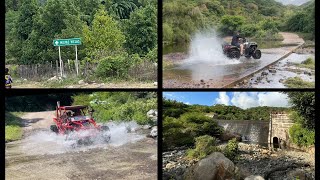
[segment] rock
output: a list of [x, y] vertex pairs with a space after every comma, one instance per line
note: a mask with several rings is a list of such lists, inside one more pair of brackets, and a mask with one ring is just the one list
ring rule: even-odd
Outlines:
[[199, 81], [202, 83], [204, 83], [204, 80], [202, 79]]
[[156, 82], [153, 83], [154, 86], [158, 86], [158, 83]]
[[268, 154], [270, 152], [268, 150], [264, 149], [261, 151], [261, 154]]
[[145, 125], [141, 128], [145, 130], [147, 129], [150, 129], [152, 127], [149, 125]]
[[269, 156], [274, 157], [278, 157], [278, 155], [276, 154], [272, 154]]
[[152, 109], [147, 112], [147, 116], [150, 117], [157, 116], [157, 111], [153, 109]]
[[265, 76], [269, 74], [268, 73], [264, 71], [264, 72], [261, 73], [261, 76]]
[[312, 76], [312, 73], [307, 71], [304, 71], [304, 74], [311, 76]]
[[157, 136], [157, 126], [153, 126], [155, 127], [152, 127], [150, 134], [151, 137], [156, 138]]
[[27, 81], [27, 79], [23, 79], [23, 81]]
[[240, 168], [236, 167], [235, 168], [235, 179], [244, 179], [249, 176], [251, 175], [249, 171], [243, 167]]
[[264, 180], [264, 178], [260, 176], [252, 175], [247, 177], [243, 180]]
[[276, 73], [277, 72], [275, 68], [270, 68], [269, 71], [271, 73]]
[[169, 163], [165, 165], [167, 166], [164, 168], [168, 169], [171, 169], [175, 167], [176, 165], [176, 163], [172, 162]]
[[242, 137], [243, 136], [234, 133], [228, 132], [230, 131], [225, 131], [224, 133], [219, 136], [219, 139], [223, 141], [228, 141], [234, 138], [238, 139], [237, 140], [237, 141], [241, 141]]
[[235, 168], [235, 167], [232, 161], [225, 157], [222, 153], [218, 152], [215, 152], [201, 160], [197, 163], [188, 169], [184, 175], [185, 179], [188, 180], [220, 180], [233, 179]]
[[279, 82], [279, 83], [283, 83], [285, 80], [284, 79], [280, 79]]
[[85, 83], [84, 80], [79, 80], [78, 83], [79, 84], [81, 85]]
[[53, 76], [55, 77], [51, 77], [50, 79], [47, 80], [50, 81], [57, 81], [58, 80], [57, 76]]

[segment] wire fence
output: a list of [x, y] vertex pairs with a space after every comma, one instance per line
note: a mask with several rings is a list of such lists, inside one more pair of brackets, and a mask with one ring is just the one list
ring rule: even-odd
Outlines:
[[[60, 69], [58, 61], [44, 64], [24, 65], [9, 65], [7, 66], [10, 70], [11, 75], [18, 78], [31, 80], [38, 81], [51, 78], [55, 76], [57, 77], [61, 76], [60, 73]], [[125, 73], [125, 77], [122, 73], [121, 76], [118, 72], [114, 71], [108, 73], [109, 78], [128, 78], [141, 81], [157, 81], [157, 65], [151, 62], [146, 61], [132, 66], [127, 69], [127, 73]], [[94, 75], [96, 70], [97, 70], [98, 64], [85, 63], [87, 64], [82, 64], [79, 68], [79, 75], [84, 77], [88, 77]], [[77, 76], [76, 68], [74, 63], [68, 61], [67, 63], [63, 63], [63, 76], [72, 78]]]

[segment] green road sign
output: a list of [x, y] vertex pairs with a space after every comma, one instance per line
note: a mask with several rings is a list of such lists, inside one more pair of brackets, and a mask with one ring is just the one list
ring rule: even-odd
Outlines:
[[70, 46], [77, 45], [81, 45], [81, 39], [79, 38], [73, 38], [69, 39], [59, 39], [53, 40], [53, 45], [56, 46]]

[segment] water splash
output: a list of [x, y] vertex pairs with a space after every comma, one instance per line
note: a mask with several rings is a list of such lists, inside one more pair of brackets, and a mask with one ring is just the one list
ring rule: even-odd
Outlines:
[[80, 145], [74, 146], [77, 144], [77, 140], [72, 136], [85, 136], [93, 132], [85, 131], [76, 134], [72, 134], [67, 137], [62, 135], [58, 135], [52, 132], [48, 131], [40, 131], [36, 132], [22, 140], [21, 141], [21, 148], [23, 152], [29, 155], [34, 155], [57, 154], [71, 152], [87, 151], [91, 149], [98, 148], [103, 148], [116, 147], [124, 145], [128, 143], [133, 143], [144, 138], [146, 136], [135, 131], [140, 127], [136, 122], [125, 122], [117, 123], [111, 122], [106, 124], [110, 129], [107, 133], [112, 136], [109, 142], [105, 142], [104, 138], [106, 134], [100, 134], [95, 137], [90, 145]]
[[218, 35], [215, 30], [209, 30], [211, 31], [198, 32], [194, 35], [191, 41], [189, 52], [189, 57], [190, 58], [186, 59], [185, 63], [210, 63], [210, 65], [220, 65], [235, 64], [239, 64], [240, 62], [239, 60], [227, 58], [223, 53], [222, 48], [223, 41]]

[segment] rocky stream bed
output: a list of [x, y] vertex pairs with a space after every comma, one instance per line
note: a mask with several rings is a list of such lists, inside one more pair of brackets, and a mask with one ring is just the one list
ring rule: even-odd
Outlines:
[[[299, 150], [285, 150], [269, 148], [254, 144], [248, 144], [239, 142], [239, 155], [234, 162], [232, 162], [218, 153], [213, 153], [201, 161], [189, 160], [186, 157], [187, 148], [178, 148], [174, 150], [163, 153], [163, 179], [167, 180], [172, 179], [180, 180], [185, 179], [190, 179], [190, 169], [196, 175], [196, 171], [201, 172], [204, 168], [207, 173], [206, 177], [201, 175], [201, 179], [208, 177], [216, 177], [213, 179], [265, 179], [276, 180], [280, 179], [285, 180], [297, 179], [304, 180], [315, 179], [315, 166], [314, 153], [298, 151]], [[204, 165], [208, 159], [212, 162], [216, 162], [222, 166], [216, 165], [217, 170], [213, 167], [209, 165], [206, 168]], [[224, 144], [218, 145], [223, 149]], [[216, 173], [219, 175], [212, 175], [212, 173]]]

